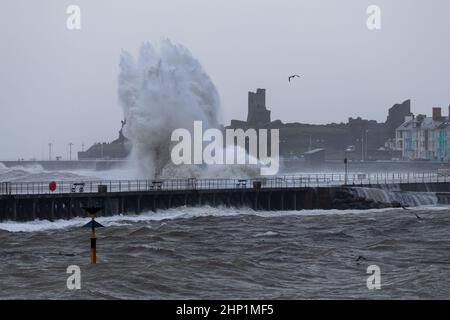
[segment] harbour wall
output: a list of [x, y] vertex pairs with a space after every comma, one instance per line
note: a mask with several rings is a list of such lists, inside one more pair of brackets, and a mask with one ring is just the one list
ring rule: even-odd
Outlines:
[[247, 207], [256, 210], [289, 210], [312, 209], [331, 209], [333, 197], [337, 188], [295, 188], [269, 189], [265, 188], [260, 190], [248, 189], [190, 190], [168, 191], [124, 192], [89, 193], [52, 194], [38, 195], [8, 195], [0, 196], [0, 221], [10, 220], [15, 221], [28, 221], [38, 219], [56, 220], [61, 219], [69, 219], [75, 217], [85, 217], [86, 213], [82, 208], [86, 206], [100, 206], [104, 208], [98, 216], [107, 216], [119, 214], [138, 214], [144, 212], [154, 211], [184, 206], [191, 207], [199, 206], [226, 207]]
[[[334, 186], [331, 187], [260, 188], [189, 190], [158, 190], [134, 192], [109, 192], [105, 189], [101, 192], [81, 193], [0, 195], [0, 221], [28, 221], [39, 219], [54, 220], [88, 216], [82, 207], [89, 206], [100, 206], [104, 208], [98, 216], [109, 216], [119, 214], [135, 214], [185, 206], [190, 207], [202, 206], [248, 208], [255, 210], [272, 210], [281, 211], [309, 209], [360, 209], [381, 208], [399, 206], [399, 204], [379, 203], [370, 199], [365, 199], [357, 196], [354, 191], [355, 186]], [[434, 192], [441, 203], [450, 203], [450, 182], [420, 184], [416, 183], [395, 185], [363, 185], [367, 188], [379, 188], [385, 190], [396, 190], [396, 192]]]

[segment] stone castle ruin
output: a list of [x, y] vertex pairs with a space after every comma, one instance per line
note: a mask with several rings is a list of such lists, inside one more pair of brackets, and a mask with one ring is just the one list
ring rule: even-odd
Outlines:
[[251, 127], [259, 127], [267, 125], [271, 123], [270, 116], [271, 111], [266, 109], [266, 93], [265, 89], [257, 89], [257, 92], [248, 92], [248, 108], [247, 125]]
[[272, 121], [270, 111], [266, 106], [266, 89], [258, 89], [254, 92], [248, 92], [248, 110], [247, 121], [231, 120], [231, 124], [227, 128], [234, 129], [263, 128], [272, 129], [276, 128], [280, 130], [280, 155], [284, 157], [299, 157], [308, 151], [316, 149], [325, 149], [326, 159], [342, 159], [346, 157], [369, 160], [380, 159], [390, 159], [396, 156], [396, 151], [389, 147], [389, 141], [394, 141], [396, 128], [403, 123], [406, 116], [411, 114], [411, 101], [407, 100], [400, 104], [396, 104], [389, 109], [387, 119], [383, 124], [373, 120], [367, 120], [359, 117], [355, 119], [350, 117], [347, 123], [334, 123], [323, 125], [318, 125], [303, 123], [284, 123], [280, 120]]
[[[398, 156], [395, 150], [389, 147], [389, 141], [395, 141], [395, 129], [403, 123], [406, 116], [411, 115], [411, 101], [407, 100], [400, 104], [396, 104], [389, 109], [387, 119], [383, 124], [373, 120], [368, 120], [360, 118], [349, 118], [347, 123], [332, 123], [324, 125], [317, 125], [297, 122], [289, 123], [284, 123], [280, 120], [271, 120], [271, 111], [266, 108], [266, 90], [258, 88], [255, 92], [248, 92], [248, 112], [246, 121], [233, 119], [227, 128], [234, 129], [246, 129], [250, 128], [259, 129], [280, 129], [280, 156], [287, 158], [301, 157], [305, 152], [317, 149], [325, 149], [325, 159], [341, 160], [345, 157], [356, 160], [361, 159], [369, 160], [382, 159], [390, 160], [394, 157]], [[130, 154], [131, 142], [122, 134], [123, 126], [127, 123], [123, 120], [118, 139], [110, 143], [99, 143], [92, 146], [86, 151], [78, 153], [78, 159], [124, 159]]]

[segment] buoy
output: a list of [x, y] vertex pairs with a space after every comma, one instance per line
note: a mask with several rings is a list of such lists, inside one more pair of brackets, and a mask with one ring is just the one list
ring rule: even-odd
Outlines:
[[49, 184], [49, 190], [53, 192], [56, 190], [57, 185], [55, 181], [51, 181]]
[[89, 213], [91, 217], [91, 221], [84, 225], [83, 228], [91, 228], [91, 237], [90, 256], [91, 264], [96, 264], [96, 228], [105, 227], [99, 223], [95, 221], [96, 215], [96, 213], [102, 210], [104, 208], [100, 207], [83, 207], [83, 209]]

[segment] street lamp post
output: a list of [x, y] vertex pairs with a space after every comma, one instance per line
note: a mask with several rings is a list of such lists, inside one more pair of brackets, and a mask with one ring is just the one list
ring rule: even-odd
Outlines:
[[73, 160], [71, 159], [72, 155], [72, 149], [73, 143], [70, 143], [68, 144], [69, 148], [69, 160]]
[[369, 158], [368, 157], [368, 134], [369, 130], [367, 129], [365, 132], [365, 159]]
[[363, 162], [364, 162], [367, 157], [368, 139], [368, 129], [367, 129], [363, 131], [362, 130], [361, 141], [361, 158]]
[[348, 177], [348, 161], [347, 156], [345, 153], [344, 163], [345, 169], [344, 184], [345, 185], [347, 185]]
[[52, 159], [52, 149], [53, 145], [52, 143], [48, 143], [49, 151], [49, 161], [53, 160]]
[[364, 159], [364, 133], [363, 131], [361, 138], [361, 160], [363, 163]]

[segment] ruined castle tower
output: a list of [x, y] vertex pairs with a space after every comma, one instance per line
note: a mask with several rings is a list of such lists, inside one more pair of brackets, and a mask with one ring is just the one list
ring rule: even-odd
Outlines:
[[258, 88], [256, 92], [248, 92], [248, 110], [247, 125], [251, 127], [260, 127], [270, 123], [270, 111], [266, 109], [266, 93], [265, 89], [260, 89]]

